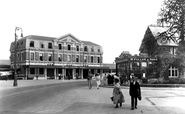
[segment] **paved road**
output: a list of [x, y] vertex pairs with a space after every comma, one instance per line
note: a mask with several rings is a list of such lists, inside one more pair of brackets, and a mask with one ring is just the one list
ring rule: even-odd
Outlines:
[[[23, 87], [13, 87], [5, 88], [7, 87], [2, 87], [2, 83], [0, 84], [2, 88], [0, 90], [0, 114], [89, 114], [148, 114], [184, 114], [185, 110], [182, 104], [185, 102], [185, 93], [184, 88], [172, 88], [174, 89], [168, 88], [142, 88], [142, 99], [143, 100], [139, 101], [138, 109], [134, 110], [130, 110], [130, 98], [128, 92], [128, 87], [121, 87], [124, 94], [126, 102], [123, 105], [123, 106], [117, 109], [114, 108], [115, 105], [111, 103], [110, 97], [112, 94], [112, 88], [106, 87], [102, 87], [98, 90], [94, 85], [93, 89], [89, 90], [86, 85], [87, 85], [85, 80], [78, 81], [66, 81], [65, 83], [57, 81], [48, 81], [49, 86], [46, 81], [36, 81], [38, 82], [30, 81], [26, 83], [22, 82], [18, 83]], [[34, 84], [38, 86], [29, 86]], [[4, 82], [4, 85], [8, 84]]]

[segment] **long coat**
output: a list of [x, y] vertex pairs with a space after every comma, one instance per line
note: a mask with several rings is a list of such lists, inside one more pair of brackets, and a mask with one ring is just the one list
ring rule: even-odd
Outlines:
[[138, 82], [136, 80], [135, 85], [132, 81], [130, 84], [129, 93], [131, 97], [139, 97], [141, 94], [140, 86]]
[[118, 82], [117, 84], [115, 84], [113, 91], [113, 103], [115, 104], [119, 103], [123, 103], [125, 100], [124, 101], [124, 96], [121, 90], [120, 85]]

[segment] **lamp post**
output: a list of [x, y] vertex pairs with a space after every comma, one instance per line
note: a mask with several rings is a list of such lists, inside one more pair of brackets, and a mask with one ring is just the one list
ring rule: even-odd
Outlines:
[[16, 61], [17, 57], [17, 37], [18, 35], [16, 33], [17, 31], [21, 30], [21, 37], [23, 37], [22, 30], [22, 28], [18, 27], [16, 27], [15, 29], [15, 41], [14, 45], [15, 43], [14, 47], [15, 45], [14, 50], [14, 81], [13, 86], [18, 86], [17, 79], [17, 67], [16, 63], [17, 59]]

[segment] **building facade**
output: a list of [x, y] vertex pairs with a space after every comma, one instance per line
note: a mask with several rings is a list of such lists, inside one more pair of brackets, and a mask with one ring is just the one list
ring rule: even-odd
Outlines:
[[[164, 76], [171, 78], [178, 77], [179, 75], [179, 71], [177, 66], [176, 65], [175, 61], [169, 64], [165, 65], [164, 65], [163, 69], [159, 69], [158, 66], [163, 64], [161, 61], [165, 59], [166, 59], [167, 62], [169, 58], [168, 54], [169, 55], [172, 57], [173, 57], [177, 54], [176, 53], [178, 46], [178, 41], [176, 42], [172, 40], [168, 40], [165, 36], [161, 36], [161, 33], [163, 33], [169, 28], [165, 27], [162, 27], [153, 25], [149, 25], [151, 26], [148, 26], [143, 39], [139, 49], [140, 53], [141, 54], [132, 56], [128, 51], [125, 51], [120, 54], [120, 56], [115, 59], [116, 65], [116, 70], [117, 74], [124, 78], [129, 79], [132, 73], [140, 79], [144, 77], [147, 78], [159, 78], [161, 75]], [[159, 54], [160, 49], [165, 49], [166, 57], [161, 57], [160, 52]], [[176, 33], [173, 37], [178, 39], [178, 35]], [[164, 53], [163, 56], [165, 56]]]
[[10, 60], [11, 64], [10, 65], [12, 69], [14, 69], [15, 63], [15, 46], [16, 48], [16, 64], [18, 71], [18, 77], [22, 77], [24, 79], [32, 79], [36, 77], [44, 79], [57, 79], [59, 75], [69, 79], [73, 79], [78, 78], [82, 79], [86, 78], [89, 70], [94, 74], [97, 73], [102, 73], [103, 71], [103, 50], [101, 46], [92, 42], [88, 41], [82, 41], [77, 38], [71, 34], [68, 34], [58, 38], [41, 36], [31, 35], [18, 39], [18, 40], [16, 44], [16, 47], [14, 42], [11, 43], [10, 52]]

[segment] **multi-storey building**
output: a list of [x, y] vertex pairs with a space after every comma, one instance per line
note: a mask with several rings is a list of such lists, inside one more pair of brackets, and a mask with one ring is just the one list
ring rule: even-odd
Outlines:
[[58, 38], [41, 36], [31, 35], [18, 39], [17, 43], [16, 44], [16, 51], [17, 55], [16, 55], [15, 54], [15, 43], [13, 42], [11, 43], [10, 52], [11, 53], [10, 58], [11, 64], [11, 68], [14, 69], [15, 63], [14, 59], [15, 57], [16, 56], [16, 65], [18, 70], [18, 77], [21, 77], [25, 79], [32, 79], [36, 77], [45, 79], [52, 78], [57, 79], [59, 75], [60, 76], [63, 76], [69, 79], [69, 78], [74, 79], [78, 77], [79, 78], [83, 79], [87, 77], [88, 71], [90, 69], [93, 74], [98, 73], [102, 73], [103, 71], [103, 51], [101, 46], [89, 41], [82, 41], [70, 34], [68, 34]]

